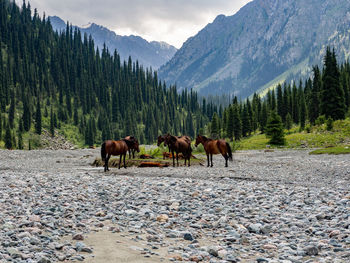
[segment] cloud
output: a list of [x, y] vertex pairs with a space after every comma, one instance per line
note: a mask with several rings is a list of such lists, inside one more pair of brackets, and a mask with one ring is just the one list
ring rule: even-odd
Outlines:
[[32, 9], [37, 8], [40, 15], [45, 12], [47, 16], [57, 15], [64, 20], [80, 26], [89, 22], [93, 22], [104, 26], [115, 31], [118, 34], [134, 34], [139, 35], [149, 40], [165, 41], [178, 47], [189, 37], [194, 35], [207, 24], [213, 21], [216, 16], [220, 14], [231, 15], [238, 11], [238, 9], [251, 0], [238, 0], [234, 1], [220, 0], [130, 0], [106, 0], [102, 1], [84, 0], [32, 0], [30, 2]]

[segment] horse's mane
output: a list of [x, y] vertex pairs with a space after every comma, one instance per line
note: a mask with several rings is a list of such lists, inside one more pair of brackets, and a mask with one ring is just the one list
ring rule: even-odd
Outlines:
[[210, 138], [205, 137], [207, 136], [201, 135], [200, 136], [206, 141], [210, 141], [214, 140]]

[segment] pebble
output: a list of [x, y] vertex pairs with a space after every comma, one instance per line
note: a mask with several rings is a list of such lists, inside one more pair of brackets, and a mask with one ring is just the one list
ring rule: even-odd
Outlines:
[[[90, 165], [99, 154], [99, 149], [80, 150], [0, 151], [0, 164], [0, 260], [18, 262], [34, 262], [81, 261], [94, 254], [94, 248], [82, 243], [91, 231], [106, 230], [125, 233], [136, 242], [147, 242], [147, 249], [140, 247], [131, 247], [145, 257], [157, 256], [162, 247], [168, 248], [168, 261], [225, 263], [230, 262], [348, 262], [350, 258], [350, 217], [350, 196], [349, 191], [350, 167], [349, 156], [310, 156], [307, 151], [282, 150], [266, 153], [262, 151], [246, 151], [234, 153], [234, 161], [225, 169], [222, 156], [214, 156], [214, 168], [198, 166], [139, 169], [131, 168], [121, 171], [112, 167], [110, 172], [104, 173], [102, 167], [95, 168]], [[71, 237], [72, 243], [62, 241], [62, 237]]]

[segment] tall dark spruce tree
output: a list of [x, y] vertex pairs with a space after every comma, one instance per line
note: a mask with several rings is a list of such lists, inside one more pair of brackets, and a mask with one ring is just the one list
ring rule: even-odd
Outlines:
[[321, 100], [320, 105], [321, 109], [321, 113], [325, 115], [327, 119], [328, 118], [332, 118], [334, 120], [345, 119], [346, 107], [344, 95], [344, 91], [340, 83], [340, 73], [338, 67], [336, 58], [335, 51], [331, 51], [330, 47], [327, 47], [326, 53], [324, 61], [324, 69], [322, 81]]

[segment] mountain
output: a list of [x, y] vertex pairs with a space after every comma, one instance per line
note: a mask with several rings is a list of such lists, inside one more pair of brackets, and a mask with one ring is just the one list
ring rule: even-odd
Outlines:
[[[92, 36], [96, 45], [101, 49], [104, 43], [112, 53], [116, 48], [122, 60], [127, 60], [130, 55], [134, 61], [138, 60], [139, 63], [145, 67], [152, 67], [153, 69], [157, 69], [171, 59], [177, 50], [175, 47], [164, 42], [157, 42], [155, 41], [149, 42], [138, 36], [130, 35], [132, 36], [121, 36], [102, 26], [90, 22], [89, 24], [81, 27], [74, 26], [77, 28], [84, 34], [85, 33]], [[61, 31], [66, 30], [66, 23], [60, 18], [56, 16], [51, 16], [50, 21], [54, 29], [54, 30]]]
[[196, 35], [188, 39], [169, 62], [160, 68], [158, 76], [168, 83], [176, 83], [178, 88], [193, 88], [203, 95], [229, 93], [244, 98], [256, 91], [262, 92], [280, 82], [310, 75], [312, 65], [321, 64], [327, 44], [334, 47], [340, 61], [349, 57], [350, 51], [350, 1], [346, 0], [256, 0], [249, 3], [232, 16], [219, 15]]

